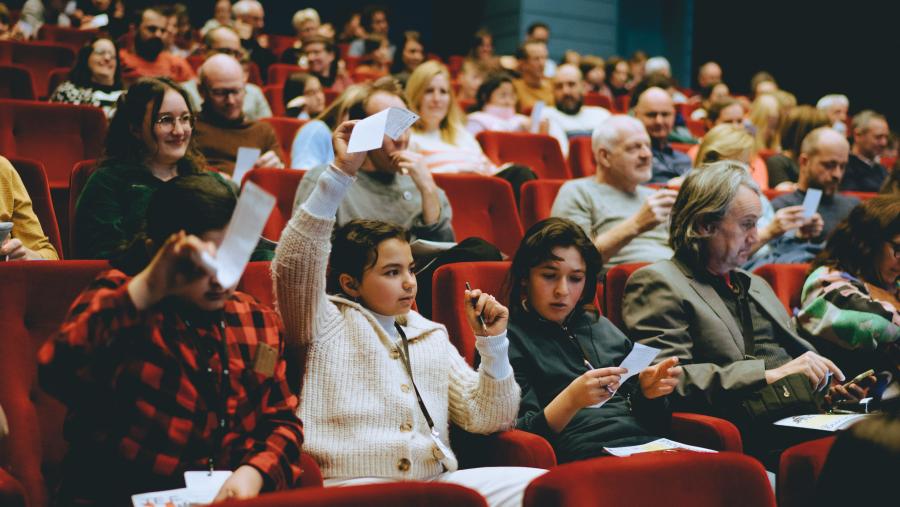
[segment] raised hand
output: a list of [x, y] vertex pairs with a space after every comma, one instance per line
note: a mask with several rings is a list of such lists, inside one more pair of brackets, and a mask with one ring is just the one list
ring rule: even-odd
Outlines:
[[181, 231], [170, 236], [156, 254], [148, 266], [130, 281], [128, 291], [137, 309], [142, 310], [155, 304], [164, 298], [180, 291], [204, 277], [213, 275], [200, 259], [202, 251], [215, 254], [215, 247], [213, 243], [204, 242], [197, 237]]
[[341, 123], [335, 130], [333, 134], [332, 139], [335, 157], [333, 165], [349, 176], [356, 176], [358, 170], [366, 156], [366, 152], [347, 153], [348, 145], [353, 129], [359, 120], [354, 120]]

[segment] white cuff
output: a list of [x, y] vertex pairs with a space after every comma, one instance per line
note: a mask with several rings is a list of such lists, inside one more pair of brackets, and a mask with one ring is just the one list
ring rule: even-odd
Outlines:
[[320, 174], [314, 189], [302, 206], [310, 214], [319, 218], [330, 219], [334, 218], [345, 194], [356, 179], [344, 173], [330, 164], [328, 168]]
[[503, 379], [512, 374], [512, 368], [509, 360], [508, 353], [509, 341], [505, 330], [502, 334], [494, 336], [476, 336], [475, 346], [481, 357], [481, 364], [480, 369], [485, 372], [488, 376], [498, 380]]

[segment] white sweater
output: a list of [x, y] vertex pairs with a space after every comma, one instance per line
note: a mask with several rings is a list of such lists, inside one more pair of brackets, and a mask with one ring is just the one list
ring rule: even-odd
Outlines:
[[[273, 265], [278, 307], [285, 324], [288, 340], [309, 347], [298, 415], [304, 423], [304, 450], [316, 460], [325, 478], [388, 477], [403, 480], [417, 480], [437, 475], [444, 470], [434, 454], [436, 448], [399, 353], [402, 346], [385, 332], [372, 313], [353, 301], [326, 295], [325, 282], [335, 212], [352, 179], [330, 168], [319, 178], [316, 189], [294, 215], [281, 236]], [[415, 381], [444, 444], [449, 447], [448, 424], [450, 420], [469, 432], [490, 433], [511, 427], [518, 412], [519, 389], [508, 363], [506, 335], [477, 338], [476, 348], [494, 364], [482, 365], [478, 372], [472, 370], [448, 339], [446, 328], [411, 311], [401, 322], [409, 340], [409, 348]], [[451, 471], [457, 468], [455, 455], [448, 458]], [[503, 373], [500, 379], [493, 378], [486, 371]], [[327, 219], [319, 216], [324, 209], [329, 212]]]

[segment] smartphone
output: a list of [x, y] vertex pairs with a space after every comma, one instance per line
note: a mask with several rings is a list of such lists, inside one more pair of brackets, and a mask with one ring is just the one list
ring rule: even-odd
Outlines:
[[13, 222], [0, 222], [0, 246], [6, 241], [10, 234], [13, 227]]

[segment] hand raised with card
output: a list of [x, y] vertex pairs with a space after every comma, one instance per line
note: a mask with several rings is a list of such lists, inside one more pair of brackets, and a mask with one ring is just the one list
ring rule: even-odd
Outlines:
[[354, 120], [341, 123], [335, 130], [332, 137], [333, 146], [335, 157], [333, 164], [338, 169], [350, 176], [356, 176], [358, 170], [365, 159], [367, 152], [348, 153], [348, 147], [353, 129], [360, 120]]
[[169, 237], [146, 268], [133, 278], [128, 286], [128, 292], [137, 310], [143, 310], [152, 306], [166, 297], [176, 293], [204, 277], [212, 275], [200, 260], [201, 252], [205, 251], [214, 255], [216, 248], [212, 243], [202, 241], [197, 237], [181, 231]]

